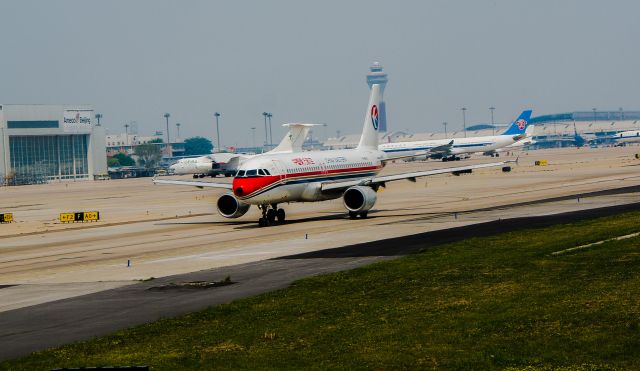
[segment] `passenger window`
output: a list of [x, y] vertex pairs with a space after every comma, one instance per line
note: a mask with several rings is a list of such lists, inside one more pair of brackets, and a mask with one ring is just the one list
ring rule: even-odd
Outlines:
[[247, 177], [256, 176], [257, 174], [257, 170], [255, 169], [251, 169], [253, 170], [248, 170], [246, 171], [246, 175]]

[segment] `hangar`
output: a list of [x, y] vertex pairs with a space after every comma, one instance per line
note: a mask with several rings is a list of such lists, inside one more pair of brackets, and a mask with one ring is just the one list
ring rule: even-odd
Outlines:
[[54, 180], [88, 180], [107, 171], [106, 162], [105, 135], [104, 129], [98, 124], [94, 124], [94, 111], [90, 105], [11, 105], [0, 105], [0, 184], [9, 185], [44, 183]]

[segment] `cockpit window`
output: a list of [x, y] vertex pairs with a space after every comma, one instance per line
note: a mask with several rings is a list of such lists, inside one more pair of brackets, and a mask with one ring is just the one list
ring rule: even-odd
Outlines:
[[269, 171], [266, 169], [264, 169], [265, 176], [266, 175], [271, 175]]
[[262, 176], [267, 175], [265, 174], [263, 169], [259, 169], [258, 171], [258, 175]]
[[245, 173], [245, 171], [243, 170], [239, 170], [237, 174], [236, 173], [236, 177], [244, 177]]
[[250, 169], [252, 170], [247, 170], [245, 174], [247, 177], [256, 176], [257, 176], [257, 170], [255, 169]]

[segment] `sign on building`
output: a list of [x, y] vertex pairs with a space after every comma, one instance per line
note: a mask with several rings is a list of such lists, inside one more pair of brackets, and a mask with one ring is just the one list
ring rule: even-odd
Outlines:
[[92, 118], [93, 114], [93, 110], [84, 109], [80, 109], [74, 110], [68, 109], [64, 111], [63, 124], [63, 130], [72, 132], [89, 130], [91, 127]]

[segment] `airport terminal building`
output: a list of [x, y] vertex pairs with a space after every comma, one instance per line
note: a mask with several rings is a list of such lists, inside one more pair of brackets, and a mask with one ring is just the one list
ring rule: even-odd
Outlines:
[[95, 124], [93, 107], [86, 105], [0, 105], [0, 185], [11, 185], [41, 183], [58, 180], [87, 180], [107, 172], [106, 159], [105, 134], [102, 127]]

